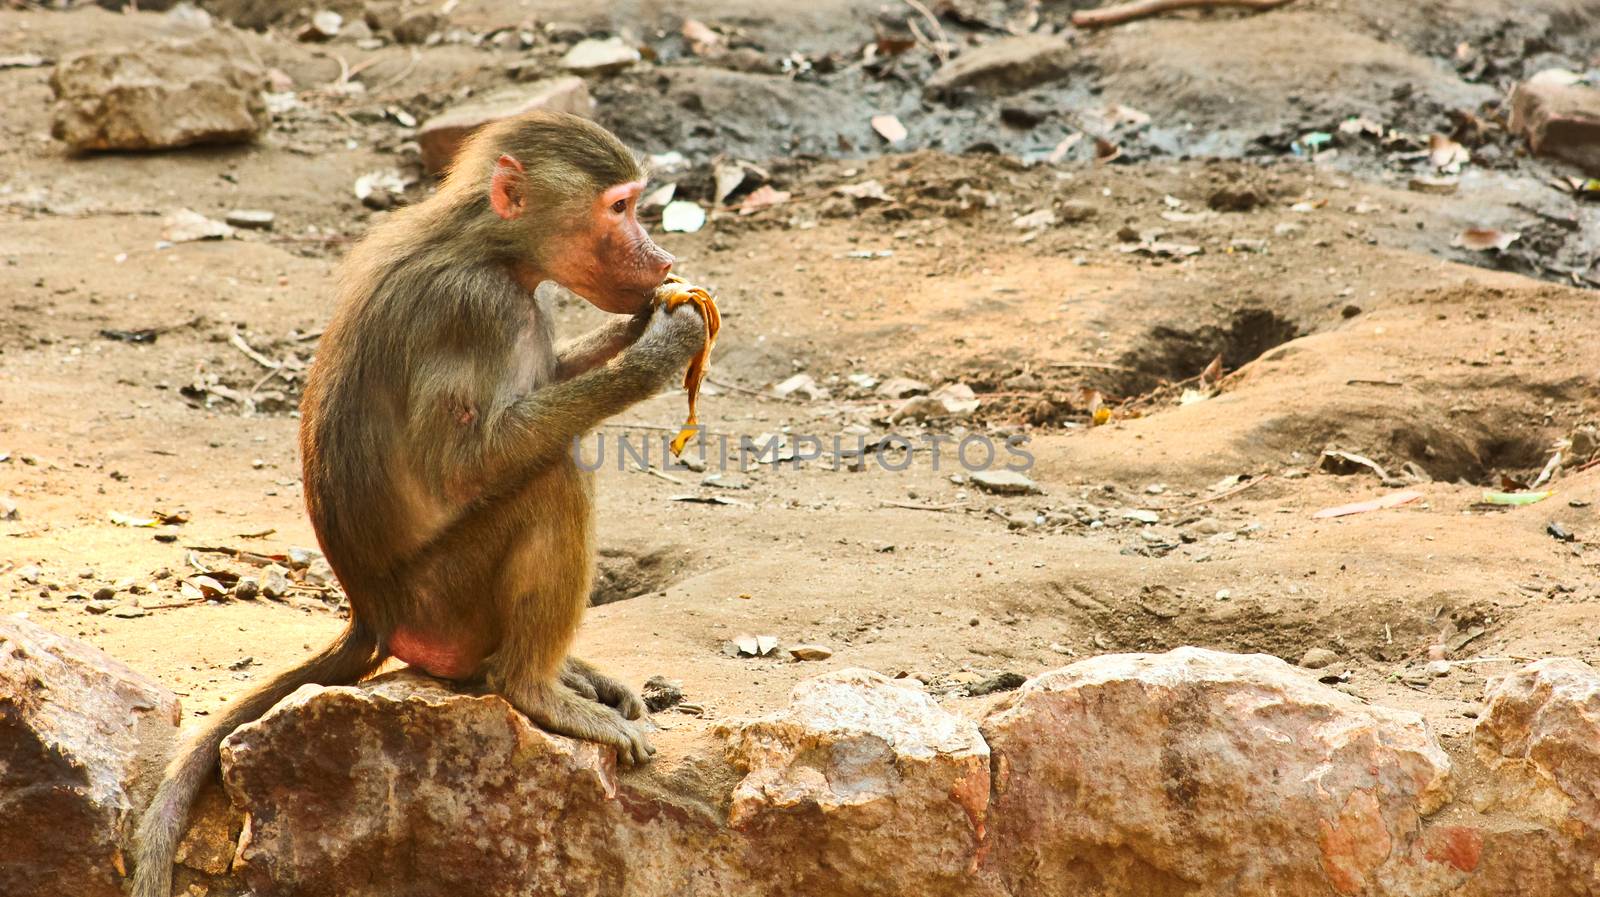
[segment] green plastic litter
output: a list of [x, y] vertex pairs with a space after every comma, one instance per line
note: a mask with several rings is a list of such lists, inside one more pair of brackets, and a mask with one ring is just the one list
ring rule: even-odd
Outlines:
[[1518, 493], [1494, 492], [1485, 492], [1483, 498], [1486, 503], [1498, 505], [1519, 506], [1531, 505], [1549, 498], [1554, 492], [1546, 490], [1546, 491]]

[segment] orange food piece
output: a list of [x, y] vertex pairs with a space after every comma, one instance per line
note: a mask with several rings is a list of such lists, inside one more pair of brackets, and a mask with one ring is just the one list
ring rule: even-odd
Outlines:
[[688, 365], [683, 383], [688, 394], [689, 411], [685, 424], [670, 444], [674, 456], [681, 456], [683, 449], [698, 430], [697, 405], [701, 385], [706, 375], [708, 361], [720, 328], [720, 315], [713, 297], [708, 290], [688, 284], [674, 275], [656, 289], [655, 297], [657, 302], [664, 303], [669, 310], [685, 303], [694, 303], [705, 323], [705, 342], [701, 351]]

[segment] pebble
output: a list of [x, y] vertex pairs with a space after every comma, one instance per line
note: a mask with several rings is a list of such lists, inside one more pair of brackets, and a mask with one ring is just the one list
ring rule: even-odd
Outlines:
[[1298, 665], [1306, 669], [1322, 669], [1332, 665], [1338, 661], [1338, 655], [1329, 649], [1318, 647], [1314, 647], [1307, 650], [1301, 658]]
[[148, 612], [144, 609], [136, 605], [120, 604], [110, 609], [109, 615], [118, 618], [131, 619], [146, 616]]
[[253, 577], [241, 577], [234, 586], [233, 595], [238, 600], [254, 600], [259, 597], [261, 590], [261, 583]]
[[605, 39], [585, 39], [574, 45], [562, 58], [561, 66], [569, 71], [596, 74], [617, 71], [640, 61], [641, 55], [638, 49], [628, 45], [618, 36]]
[[986, 492], [1004, 495], [1025, 495], [1040, 494], [1043, 490], [1028, 477], [1018, 472], [1003, 469], [974, 471], [970, 473], [970, 482]]
[[1215, 596], [1217, 600], [1222, 601], [1230, 600], [1231, 596], [1231, 591], [1228, 589], [1221, 589], [1216, 592]]
[[645, 683], [641, 691], [641, 697], [650, 713], [659, 712], [682, 703], [685, 697], [680, 684], [669, 680], [662, 676], [651, 676]]
[[286, 569], [276, 564], [272, 564], [263, 569], [260, 590], [262, 595], [269, 599], [280, 600], [288, 594], [290, 586]]
[[272, 230], [275, 220], [275, 213], [267, 210], [243, 209], [235, 209], [227, 213], [224, 220], [229, 225], [243, 229], [262, 230]]
[[1451, 671], [1451, 663], [1446, 660], [1435, 660], [1428, 663], [1426, 667], [1428, 674], [1436, 678], [1447, 676]]
[[117, 592], [114, 588], [107, 586], [103, 586], [94, 591], [92, 596], [94, 600], [103, 601], [114, 599]]
[[1121, 516], [1125, 519], [1132, 520], [1147, 524], [1154, 524], [1159, 522], [1159, 516], [1158, 512], [1142, 509], [1129, 509], [1122, 512]]
[[825, 646], [813, 644], [803, 644], [793, 646], [788, 649], [792, 657], [799, 661], [816, 661], [825, 660], [833, 656], [833, 651]]
[[17, 575], [22, 581], [31, 584], [38, 584], [41, 576], [41, 569], [36, 565], [28, 565], [17, 569]]

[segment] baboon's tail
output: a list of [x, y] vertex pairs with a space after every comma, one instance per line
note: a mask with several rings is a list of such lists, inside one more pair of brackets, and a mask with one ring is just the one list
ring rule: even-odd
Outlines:
[[190, 805], [217, 764], [221, 742], [238, 727], [255, 720], [300, 686], [308, 684], [335, 685], [354, 683], [375, 669], [382, 660], [375, 639], [362, 628], [353, 624], [330, 645], [300, 665], [279, 674], [260, 687], [244, 696], [195, 736], [173, 757], [153, 798], [140, 820], [135, 841], [136, 865], [132, 897], [170, 897], [173, 861], [179, 840], [186, 828]]

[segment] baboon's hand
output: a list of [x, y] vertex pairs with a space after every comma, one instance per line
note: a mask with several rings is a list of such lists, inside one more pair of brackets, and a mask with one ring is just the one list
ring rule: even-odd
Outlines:
[[660, 388], [665, 387], [676, 376], [681, 374], [689, 362], [704, 347], [706, 325], [698, 310], [686, 303], [670, 310], [663, 304], [655, 309], [643, 334], [627, 351], [631, 359], [647, 368], [660, 379]]

